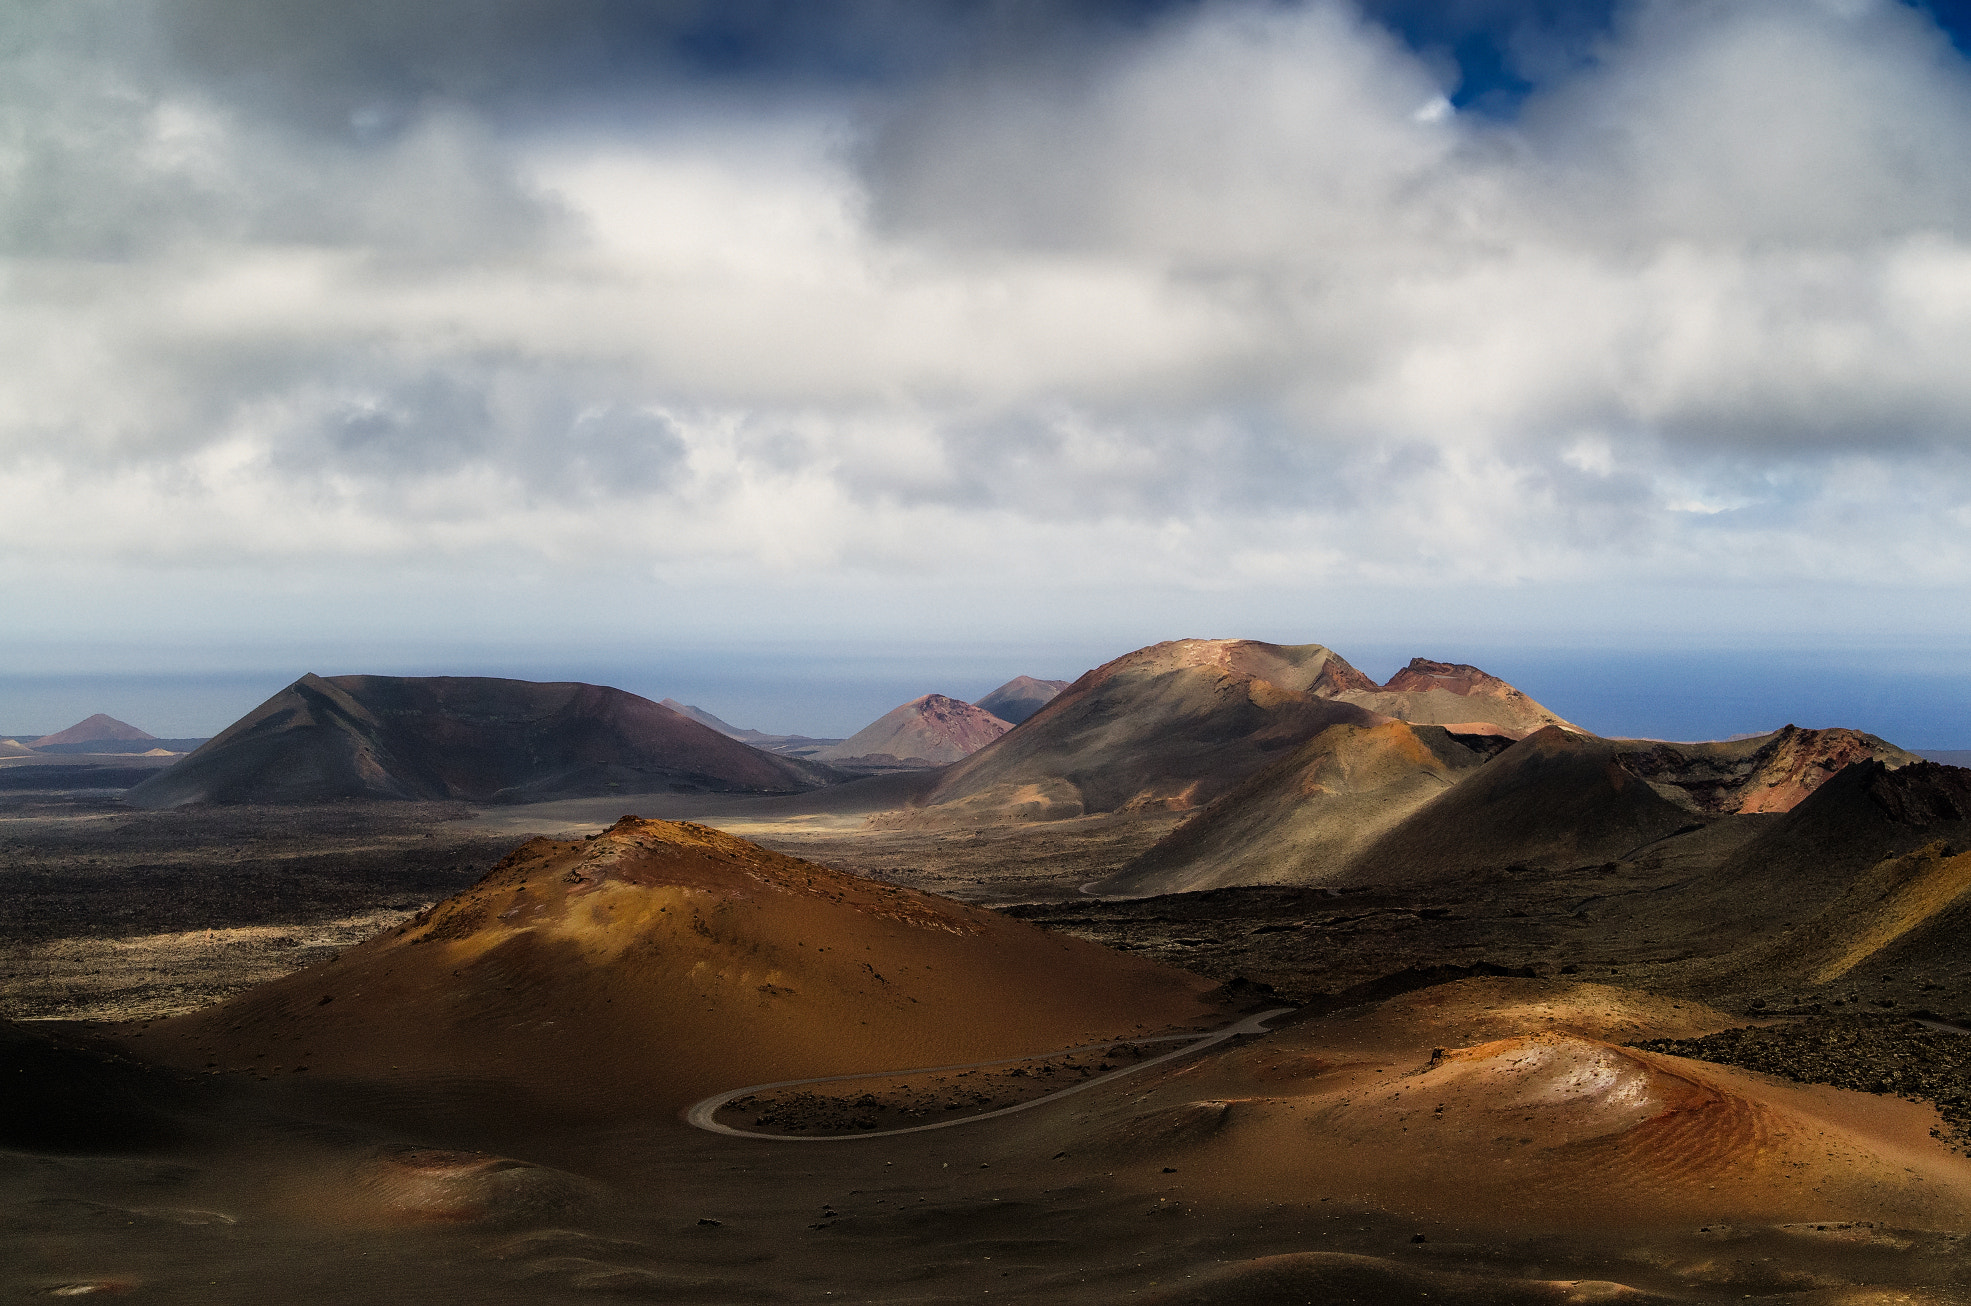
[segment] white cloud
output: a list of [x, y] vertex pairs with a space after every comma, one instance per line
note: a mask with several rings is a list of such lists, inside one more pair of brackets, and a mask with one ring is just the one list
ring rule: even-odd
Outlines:
[[1433, 70], [1343, 4], [1220, 5], [1075, 60], [982, 74], [860, 104], [675, 104], [641, 124], [526, 132], [438, 100], [338, 139], [255, 117], [137, 44], [118, 57], [84, 15], [0, 55], [0, 277], [0, 553], [15, 562], [366, 567], [538, 565], [552, 573], [746, 577], [927, 576], [1045, 608], [1053, 581], [1204, 590], [1326, 583], [1393, 585], [1967, 582], [1971, 408], [1971, 80], [1943, 38], [1902, 5], [1656, 0], [1640, 7], [1589, 68], [1533, 100], [1513, 125], [1452, 113]]

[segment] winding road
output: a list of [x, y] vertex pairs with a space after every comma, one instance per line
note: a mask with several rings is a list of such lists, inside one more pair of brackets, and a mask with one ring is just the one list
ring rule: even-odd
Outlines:
[[[686, 1111], [685, 1119], [691, 1125], [710, 1132], [744, 1138], [784, 1142], [829, 1142], [884, 1137], [955, 1127], [1038, 1107], [1139, 1071], [1208, 1048], [1238, 1036], [1265, 1034], [1265, 1022], [1295, 1009], [1277, 1007], [1208, 1034], [1184, 1034], [1137, 1038], [1116, 1038], [1052, 1052], [953, 1065], [901, 1070], [890, 1070], [772, 1082], [733, 1089], [697, 1102]], [[734, 1099], [758, 1092], [816, 1084], [960, 1071], [1065, 1056], [1125, 1044], [1169, 1043], [1181, 1042], [1185, 1046], [1018, 1104], [955, 1119], [897, 1129], [865, 1131], [851, 1134], [807, 1135], [770, 1134], [734, 1128], [716, 1121], [715, 1114]]]

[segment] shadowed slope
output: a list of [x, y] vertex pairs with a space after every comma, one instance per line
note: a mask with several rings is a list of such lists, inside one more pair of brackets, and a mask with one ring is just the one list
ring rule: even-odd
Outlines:
[[1884, 860], [1943, 839], [1960, 848], [1971, 845], [1971, 771], [1921, 760], [1893, 770], [1881, 761], [1865, 760], [1844, 768], [1783, 816], [1762, 818], [1769, 824], [1688, 892], [1719, 903], [1705, 938], [1753, 937], [1771, 928], [1796, 924], [1835, 901], [1861, 875]]
[[1618, 764], [1616, 745], [1549, 726], [1521, 740], [1415, 811], [1364, 849], [1344, 875], [1351, 882], [1423, 882], [1482, 869], [1516, 865], [1553, 868], [1621, 860], [1643, 846], [1689, 826], [1692, 814], [1656, 793], [1648, 784]]
[[939, 694], [929, 694], [897, 707], [851, 737], [808, 755], [818, 761], [831, 761], [876, 757], [941, 766], [969, 756], [1007, 732], [1008, 724], [982, 708]]
[[77, 1044], [38, 1025], [0, 1021], [0, 1116], [0, 1148], [25, 1151], [90, 1152], [143, 1149], [176, 1140], [185, 1130], [169, 1111], [193, 1103], [196, 1094], [181, 1077], [110, 1054], [101, 1048]]
[[132, 1044], [173, 1064], [290, 1073], [304, 1065], [312, 1077], [434, 1085], [481, 1081], [501, 1111], [543, 1110], [556, 1119], [660, 1116], [721, 1088], [788, 1078], [991, 1059], [1149, 1031], [1208, 1017], [1210, 981], [1035, 928], [1006, 917], [804, 863], [701, 826], [625, 818], [602, 835], [574, 842], [530, 840], [469, 891], [341, 957], [152, 1028]]
[[[1652, 841], [1733, 815], [1773, 815], [1792, 809], [1856, 761], [1871, 761], [1892, 770], [1921, 760], [1875, 737], [1846, 729], [1804, 730], [1794, 727], [1746, 740], [1693, 744], [1601, 739], [1554, 727], [1509, 748], [1503, 739], [1388, 721], [1375, 726], [1335, 726], [1214, 803], [1098, 888], [1103, 893], [1135, 895], [1189, 891], [1236, 885], [1425, 878], [1438, 873], [1518, 864], [1556, 868], [1622, 859]], [[1825, 835], [1857, 842], [1867, 861], [1909, 845], [1878, 840], [1884, 817], [1874, 804], [1857, 820], [1819, 818]]]
[[1070, 685], [1070, 681], [1042, 680], [1023, 674], [999, 687], [974, 704], [1011, 725], [1021, 724]]
[[1958, 969], [1971, 959], [1971, 853], [1951, 854], [1950, 846], [1940, 841], [1908, 854], [1885, 860], [1854, 880], [1840, 897], [1811, 919], [1773, 939], [1756, 942], [1728, 961], [1708, 986], [1721, 990], [1768, 989], [1781, 985], [1821, 985], [1839, 982], [1864, 965], [1877, 969]]
[[1328, 725], [1340, 722], [1368, 723], [1375, 716], [1324, 696], [1346, 688], [1374, 687], [1372, 682], [1328, 649], [1317, 645], [1289, 647], [1239, 640], [1181, 640], [1138, 650], [1088, 673], [1012, 732], [945, 772], [918, 820], [1047, 819], [1121, 810], [1200, 807]]
[[318, 677], [311, 674], [295, 682], [169, 770], [129, 791], [127, 802], [152, 809], [194, 803], [304, 803], [350, 798], [523, 802], [565, 797], [686, 790], [787, 793], [815, 787], [836, 776], [825, 768], [760, 752], [636, 695], [607, 687], [483, 678]]
[[1394, 824], [1440, 794], [1485, 760], [1485, 755], [1440, 729], [1391, 720], [1366, 725], [1342, 724], [1329, 727], [1292, 754], [1211, 805], [1114, 876], [1094, 886], [1094, 892], [1132, 896], [1184, 892], [1241, 884], [1317, 884], [1338, 876], [1360, 852]]

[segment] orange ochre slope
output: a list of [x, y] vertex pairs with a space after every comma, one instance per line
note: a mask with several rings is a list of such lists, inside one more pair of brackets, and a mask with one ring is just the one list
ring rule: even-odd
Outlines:
[[1059, 1146], [1096, 1140], [1118, 1167], [1135, 1166], [1150, 1187], [1165, 1165], [1184, 1175], [1192, 1199], [1362, 1204], [1463, 1226], [1528, 1230], [1749, 1222], [1877, 1221], [1903, 1227], [1959, 1230], [1971, 1203], [1971, 1163], [1929, 1133], [1939, 1119], [1928, 1104], [1813, 1086], [1622, 1046], [1649, 1037], [1688, 1037], [1744, 1023], [1698, 1004], [1605, 986], [1544, 980], [1474, 979], [1406, 995], [1355, 1015], [1297, 1025], [1167, 1076], [1149, 1093], [1084, 1105], [1069, 1139], [1064, 1118], [1038, 1124], [1064, 1130]]
[[512, 1099], [587, 1118], [672, 1112], [718, 1090], [789, 1078], [951, 1064], [1037, 1053], [1103, 1039], [1222, 1023], [1226, 1017], [1205, 998], [1213, 982], [990, 912], [806, 863], [700, 825], [625, 817], [603, 833], [579, 840], [530, 839], [471, 889], [338, 957], [134, 1034], [131, 1045], [148, 1058], [195, 1068], [358, 1080], [473, 1081], [510, 1088]]

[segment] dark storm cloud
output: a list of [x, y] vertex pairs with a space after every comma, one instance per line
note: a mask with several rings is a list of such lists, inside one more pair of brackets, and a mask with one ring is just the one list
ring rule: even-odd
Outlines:
[[[735, 80], [754, 84], [883, 86], [984, 68], [1069, 59], [1198, 9], [1205, 0], [427, 0], [410, 4], [371, 0], [326, 5], [290, 0], [185, 0], [162, 9], [162, 31], [176, 56], [214, 85], [333, 130], [385, 131], [421, 101], [434, 95], [521, 117], [573, 108], [593, 109], [615, 95], [646, 96], [659, 84]], [[1509, 113], [1528, 92], [1586, 62], [1612, 24], [1617, 0], [1365, 0], [1364, 9], [1421, 53], [1450, 67], [1451, 101], [1458, 106]]]
[[214, 87], [332, 129], [384, 130], [429, 97], [471, 104], [511, 119], [594, 107], [614, 96], [644, 97], [663, 87], [728, 81], [767, 86], [881, 85], [933, 75], [960, 64], [1029, 57], [1034, 51], [1093, 42], [1195, 4], [1198, 0], [419, 0], [354, 0], [330, 5], [298, 0], [184, 0], [159, 9], [163, 36], [178, 59]]

